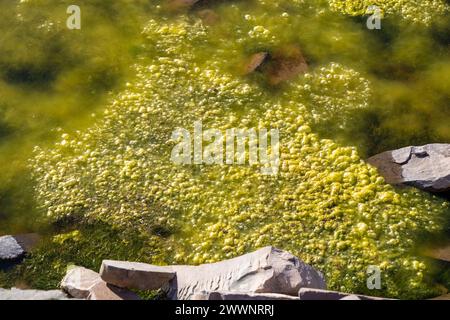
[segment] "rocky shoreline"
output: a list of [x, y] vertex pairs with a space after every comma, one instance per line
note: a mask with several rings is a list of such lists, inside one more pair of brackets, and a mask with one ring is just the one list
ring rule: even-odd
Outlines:
[[120, 261], [104, 260], [99, 273], [82, 267], [75, 266], [71, 268], [61, 282], [61, 290], [44, 291], [32, 290], [21, 290], [14, 288], [10, 290], [0, 289], [0, 300], [52, 300], [71, 299], [94, 300], [140, 300], [139, 296], [131, 290], [162, 290], [169, 300], [240, 300], [244, 301], [253, 300], [380, 300], [384, 298], [331, 291], [326, 290], [325, 278], [321, 273], [289, 253], [272, 247], [266, 247], [254, 252], [232, 259], [216, 263], [197, 266], [156, 266], [143, 263]]

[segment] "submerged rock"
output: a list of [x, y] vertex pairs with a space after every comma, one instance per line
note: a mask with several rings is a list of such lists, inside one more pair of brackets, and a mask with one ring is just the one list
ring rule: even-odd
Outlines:
[[24, 249], [23, 249], [14, 237], [9, 235], [4, 236], [0, 237], [0, 263], [3, 259], [3, 261], [14, 260], [22, 258], [25, 253]]
[[40, 241], [40, 236], [36, 234], [31, 233], [29, 234], [23, 234], [14, 236], [8, 235], [0, 237], [0, 270], [6, 270], [11, 268], [20, 263], [27, 252], [28, 252]]
[[290, 80], [294, 78], [300, 74], [306, 73], [308, 69], [308, 65], [304, 56], [301, 50], [298, 46], [293, 45], [281, 49], [273, 53], [271, 57], [271, 62], [269, 63], [266, 71], [269, 83], [272, 85], [277, 85], [285, 81]]
[[308, 65], [299, 46], [293, 45], [289, 45], [278, 49], [271, 53], [265, 52], [259, 52], [254, 54], [249, 57], [244, 66], [244, 75], [249, 74], [255, 71], [260, 71], [266, 78], [269, 84], [275, 86], [285, 81], [293, 79], [300, 74], [306, 73], [308, 69]]
[[26, 253], [30, 252], [33, 248], [37, 246], [42, 237], [39, 234], [35, 233], [26, 233], [28, 234], [23, 234], [15, 235], [14, 238], [17, 242], [22, 248], [25, 252]]
[[197, 15], [202, 21], [205, 25], [213, 25], [219, 22], [220, 20], [220, 16], [214, 11], [210, 9], [202, 9], [197, 12]]
[[368, 163], [378, 168], [379, 172], [385, 179], [387, 183], [410, 185], [425, 190], [435, 192], [445, 192], [450, 190], [450, 144], [430, 144], [423, 146], [411, 146], [392, 151], [385, 152], [372, 157], [367, 160]]
[[450, 262], [450, 244], [445, 245], [447, 246], [440, 246], [426, 249], [424, 253], [426, 256], [439, 260], [443, 261]]
[[260, 67], [269, 56], [270, 55], [266, 52], [259, 52], [257, 53], [253, 54], [247, 59], [249, 60], [245, 63], [244, 70], [244, 74], [249, 74], [253, 72]]
[[[196, 266], [177, 266], [159, 267], [140, 263], [104, 261], [101, 270], [102, 279], [119, 286], [148, 290], [157, 289], [156, 284], [161, 288], [167, 281], [167, 289], [169, 298], [179, 300], [188, 300], [198, 293], [218, 291], [248, 294], [259, 293], [275, 293], [296, 296], [299, 289], [304, 287], [325, 289], [326, 285], [322, 274], [289, 253], [272, 247], [266, 247], [251, 253], [240, 256], [236, 258], [215, 263]], [[169, 277], [173, 278], [169, 283]]]
[[68, 299], [67, 295], [62, 292], [63, 291], [57, 290], [44, 291], [40, 290], [23, 290], [15, 288], [10, 289], [0, 289], [0, 300], [64, 300]]

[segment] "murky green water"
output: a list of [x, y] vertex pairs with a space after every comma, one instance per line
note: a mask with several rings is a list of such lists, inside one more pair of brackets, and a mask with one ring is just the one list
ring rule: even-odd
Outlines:
[[[54, 220], [75, 216], [104, 221], [132, 232], [152, 234], [135, 256], [147, 261], [201, 263], [227, 258], [270, 243], [288, 249], [326, 272], [334, 289], [363, 292], [364, 266], [369, 263], [382, 264], [390, 286], [382, 292], [391, 296], [420, 297], [431, 293], [427, 275], [433, 268], [412, 252], [421, 233], [438, 235], [442, 231], [447, 210], [443, 201], [418, 191], [398, 191], [384, 184], [381, 178], [359, 159], [386, 150], [407, 145], [450, 141], [450, 91], [449, 20], [436, 4], [425, 5], [417, 12], [406, 1], [405, 17], [394, 12], [382, 21], [382, 30], [367, 30], [365, 18], [340, 14], [340, 1], [309, 1], [204, 1], [190, 9], [174, 9], [157, 1], [80, 1], [82, 12], [82, 30], [67, 30], [65, 25], [67, 2], [56, 6], [49, 1], [28, 1], [20, 5], [6, 0], [1, 9], [0, 84], [0, 161], [3, 171], [0, 181], [0, 232], [31, 231], [39, 226], [39, 217], [48, 212]], [[279, 180], [260, 177], [253, 168], [176, 168], [168, 161], [170, 132], [177, 126], [189, 128], [199, 118], [209, 127], [278, 127], [282, 132], [281, 150], [287, 155]], [[309, 64], [309, 73], [273, 87], [259, 71], [244, 77], [241, 67], [256, 52], [273, 52], [293, 45], [300, 48]], [[79, 260], [67, 253], [63, 256], [42, 253], [36, 261], [50, 260], [58, 275], [68, 262], [97, 265], [101, 254], [88, 246]], [[54, 248], [69, 250], [66, 240], [85, 243], [91, 233], [80, 231], [56, 238]], [[32, 171], [37, 181], [37, 196], [33, 193]], [[33, 154], [33, 146], [41, 146], [41, 153]], [[122, 251], [103, 248], [107, 252]]]

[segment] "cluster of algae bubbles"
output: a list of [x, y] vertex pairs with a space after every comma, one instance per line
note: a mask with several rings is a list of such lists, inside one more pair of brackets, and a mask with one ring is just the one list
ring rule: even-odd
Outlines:
[[[180, 15], [168, 20], [150, 20], [143, 32], [146, 52], [135, 65], [136, 77], [108, 106], [96, 125], [87, 131], [70, 134], [64, 133], [53, 149], [37, 149], [32, 164], [37, 185], [36, 194], [50, 218], [56, 220], [70, 216], [81, 216], [88, 221], [102, 221], [133, 232], [149, 234], [148, 246], [160, 246], [152, 259], [153, 263], [209, 263], [243, 254], [267, 245], [272, 245], [289, 251], [325, 274], [329, 288], [350, 292], [375, 293], [366, 288], [366, 270], [371, 265], [379, 266], [382, 272], [383, 289], [376, 294], [394, 297], [422, 297], [435, 293], [426, 276], [429, 271], [426, 261], [413, 253], [418, 234], [435, 233], [441, 231], [443, 214], [448, 210], [448, 203], [414, 189], [395, 189], [384, 182], [375, 169], [364, 162], [355, 147], [345, 147], [331, 140], [321, 138], [311, 129], [313, 123], [333, 120], [344, 126], [347, 115], [367, 107], [371, 92], [370, 83], [359, 72], [340, 63], [324, 63], [276, 92], [266, 90], [258, 81], [236, 75], [226, 64], [239, 56], [240, 49], [251, 43], [252, 48], [277, 46], [282, 42], [263, 22], [271, 16], [244, 16], [244, 26], [236, 26], [234, 44], [220, 42], [220, 28], [211, 36], [210, 29], [199, 20]], [[170, 160], [170, 153], [176, 142], [171, 140], [171, 133], [177, 128], [193, 129], [193, 123], [200, 120], [205, 128], [225, 130], [231, 128], [277, 128], [280, 132], [281, 171], [275, 176], [263, 176], [258, 165], [175, 165]], [[259, 1], [263, 9], [284, 9], [273, 2]], [[239, 13], [238, 7], [230, 6], [225, 9], [231, 16]]]
[[377, 6], [381, 9], [381, 14], [386, 16], [395, 14], [410, 22], [429, 25], [435, 16], [444, 13], [448, 10], [448, 6], [444, 1], [438, 0], [352, 0], [330, 0], [329, 2], [332, 9], [336, 11], [351, 15], [362, 15], [366, 14], [370, 6]]

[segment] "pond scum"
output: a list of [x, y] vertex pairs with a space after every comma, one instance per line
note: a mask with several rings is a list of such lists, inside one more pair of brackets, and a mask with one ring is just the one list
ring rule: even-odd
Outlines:
[[[356, 148], [324, 137], [314, 129], [329, 125], [329, 130], [345, 130], [352, 116], [369, 108], [374, 94], [367, 63], [371, 58], [371, 40], [365, 41], [365, 25], [333, 12], [360, 15], [367, 1], [261, 1], [221, 3], [216, 9], [222, 22], [209, 27], [193, 14], [166, 12], [165, 6], [156, 6], [155, 17], [148, 19], [143, 30], [142, 50], [133, 67], [136, 77], [126, 84], [126, 89], [117, 94], [91, 128], [78, 132], [61, 134], [60, 141], [50, 148], [37, 148], [31, 162], [37, 199], [48, 219], [69, 230], [55, 236], [39, 249], [16, 271], [17, 275], [40, 287], [54, 287], [68, 264], [74, 263], [97, 268], [102, 258], [134, 259], [159, 264], [196, 264], [213, 262], [243, 254], [267, 245], [272, 245], [291, 252], [324, 273], [329, 289], [401, 298], [423, 298], [440, 293], [432, 278], [432, 264], [416, 253], [418, 242], [442, 232], [449, 212], [448, 202], [415, 189], [397, 189], [387, 184], [374, 168], [365, 163]], [[276, 176], [262, 176], [259, 166], [195, 165], [176, 165], [170, 161], [171, 150], [178, 142], [171, 140], [172, 131], [179, 127], [192, 130], [195, 121], [202, 121], [204, 127], [225, 130], [231, 128], [277, 128], [280, 133], [280, 173]], [[275, 88], [268, 85], [259, 73], [244, 76], [240, 72], [243, 61], [252, 53], [272, 50], [299, 42], [312, 62], [306, 74]], [[426, 28], [434, 15], [440, 15], [448, 9], [441, 1], [378, 1], [386, 15], [393, 14]], [[371, 291], [366, 288], [367, 268], [371, 265], [379, 266], [382, 273], [382, 290]], [[324, 31], [317, 30], [317, 19], [328, 28]], [[355, 51], [361, 60], [355, 62]]]

